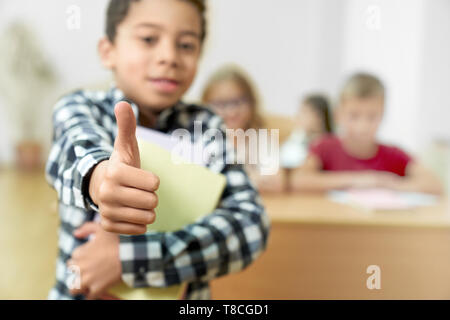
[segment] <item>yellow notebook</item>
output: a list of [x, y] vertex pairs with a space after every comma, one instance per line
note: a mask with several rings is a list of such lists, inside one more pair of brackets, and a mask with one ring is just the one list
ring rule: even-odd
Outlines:
[[[148, 230], [167, 232], [178, 230], [213, 212], [217, 205], [223, 192], [227, 180], [224, 175], [213, 172], [207, 168], [197, 164], [188, 163], [173, 155], [167, 150], [159, 145], [142, 139], [138, 139], [141, 159], [141, 168], [155, 173], [160, 179], [160, 186], [157, 192], [158, 198], [158, 205], [156, 209], [156, 222], [148, 226]], [[188, 284], [177, 285], [166, 288], [130, 288], [123, 283], [108, 290], [111, 294], [121, 299], [130, 300], [169, 300], [182, 299]]]

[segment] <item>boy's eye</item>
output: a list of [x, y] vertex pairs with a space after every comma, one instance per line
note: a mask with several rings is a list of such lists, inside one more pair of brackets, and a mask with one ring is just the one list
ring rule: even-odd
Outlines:
[[187, 51], [192, 51], [196, 49], [195, 44], [189, 43], [181, 43], [179, 44], [179, 48], [180, 48]]
[[156, 38], [154, 37], [145, 37], [141, 38], [143, 42], [148, 43], [146, 44], [151, 44], [155, 42], [156, 40]]

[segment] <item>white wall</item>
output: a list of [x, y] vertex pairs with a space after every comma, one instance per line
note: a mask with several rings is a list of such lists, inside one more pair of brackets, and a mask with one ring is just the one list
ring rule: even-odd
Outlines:
[[201, 91], [210, 73], [225, 63], [232, 62], [242, 65], [254, 79], [262, 96], [265, 108], [269, 111], [289, 115], [294, 114], [299, 106], [299, 100], [303, 94], [312, 91], [330, 91], [335, 89], [341, 66], [343, 7], [339, 1], [317, 0], [284, 0], [280, 1], [270, 0], [219, 0], [211, 2], [210, 35], [201, 67], [196, 81], [187, 97], [195, 99], [201, 96]]
[[[43, 48], [60, 72], [61, 83], [72, 86], [80, 86], [100, 79], [108, 74], [101, 67], [97, 58], [96, 47], [97, 41], [103, 33], [104, 16], [107, 0], [97, 0], [93, 1], [85, 0], [41, 0], [37, 1], [29, 0], [3, 0], [3, 5], [0, 12], [0, 32], [12, 21], [17, 19], [26, 20], [34, 30], [37, 36], [42, 42]], [[66, 26], [69, 15], [66, 11], [72, 4], [81, 8], [81, 30], [71, 30]]]
[[10, 125], [10, 122], [6, 113], [4, 109], [5, 105], [0, 98], [0, 165], [3, 163], [9, 163], [13, 161], [13, 146], [12, 139], [10, 134], [12, 129]]
[[416, 127], [424, 133], [420, 137], [420, 143], [424, 144], [434, 139], [443, 139], [450, 142], [450, 32], [450, 1], [446, 0], [433, 0], [428, 3], [424, 11], [424, 18], [423, 57], [421, 65], [422, 74], [420, 78], [421, 83], [420, 88], [421, 97], [420, 104], [420, 124]]
[[[41, 111], [40, 116], [36, 121], [40, 135], [36, 138], [43, 142], [47, 151], [51, 141], [51, 112], [53, 104], [60, 95], [74, 89], [85, 85], [99, 82], [109, 78], [109, 73], [102, 69], [96, 54], [96, 45], [98, 38], [103, 34], [104, 12], [108, 0], [41, 0], [37, 1], [27, 0], [0, 0], [0, 35], [8, 24], [16, 20], [26, 21], [42, 44], [42, 48], [56, 69], [59, 79], [56, 88], [44, 97], [36, 97], [37, 103], [29, 108], [39, 107]], [[12, 110], [5, 102], [0, 100], [0, 162], [11, 162], [13, 158], [13, 146], [19, 135], [17, 123], [9, 121]], [[66, 11], [72, 4], [81, 7], [81, 30], [71, 30], [66, 26], [69, 15]]]
[[[339, 0], [210, 0], [209, 38], [196, 81], [187, 95], [187, 100], [197, 100], [209, 74], [226, 62], [234, 62], [243, 66], [250, 74], [258, 85], [266, 110], [287, 115], [295, 114], [301, 96], [311, 91], [325, 91], [335, 96], [345, 76], [359, 69], [376, 72], [385, 82], [388, 88], [387, 114], [380, 136], [383, 140], [395, 143], [414, 151], [423, 143], [437, 136], [450, 137], [450, 130], [446, 120], [450, 118], [450, 96], [448, 88], [450, 81], [450, 0]], [[39, 120], [45, 142], [50, 142], [50, 114], [53, 101], [61, 94], [78, 87], [103, 82], [109, 78], [109, 73], [101, 68], [96, 51], [96, 44], [104, 29], [104, 16], [107, 0], [0, 0], [0, 34], [9, 22], [16, 18], [22, 18], [28, 21], [43, 44], [43, 48], [56, 67], [60, 76], [59, 85], [42, 108], [42, 116]], [[15, 124], [7, 120], [8, 107], [0, 100], [0, 161], [11, 158]], [[66, 11], [71, 4], [81, 7], [81, 30], [69, 30], [66, 26], [68, 15]], [[381, 23], [379, 31], [370, 27], [370, 13], [366, 10], [375, 4], [381, 11]]]

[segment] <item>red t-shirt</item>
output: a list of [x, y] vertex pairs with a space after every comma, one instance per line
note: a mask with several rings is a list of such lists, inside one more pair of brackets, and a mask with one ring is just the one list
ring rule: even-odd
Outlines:
[[406, 167], [412, 159], [409, 155], [400, 149], [395, 147], [379, 144], [378, 152], [374, 157], [367, 159], [359, 159], [348, 154], [344, 149], [339, 139], [335, 136], [329, 135], [312, 144], [310, 148], [310, 152], [318, 157], [322, 163], [322, 170], [331, 171], [346, 171], [369, 170], [387, 171], [398, 174], [400, 176], [405, 176]]

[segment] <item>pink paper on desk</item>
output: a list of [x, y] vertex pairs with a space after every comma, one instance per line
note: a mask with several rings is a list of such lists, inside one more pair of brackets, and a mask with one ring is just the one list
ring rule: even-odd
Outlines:
[[421, 193], [407, 192], [402, 192], [385, 189], [348, 189], [350, 190], [336, 191], [331, 191], [328, 195], [331, 200], [344, 204], [352, 205], [372, 210], [403, 210], [423, 206], [427, 206], [436, 204], [437, 200], [436, 196]]

